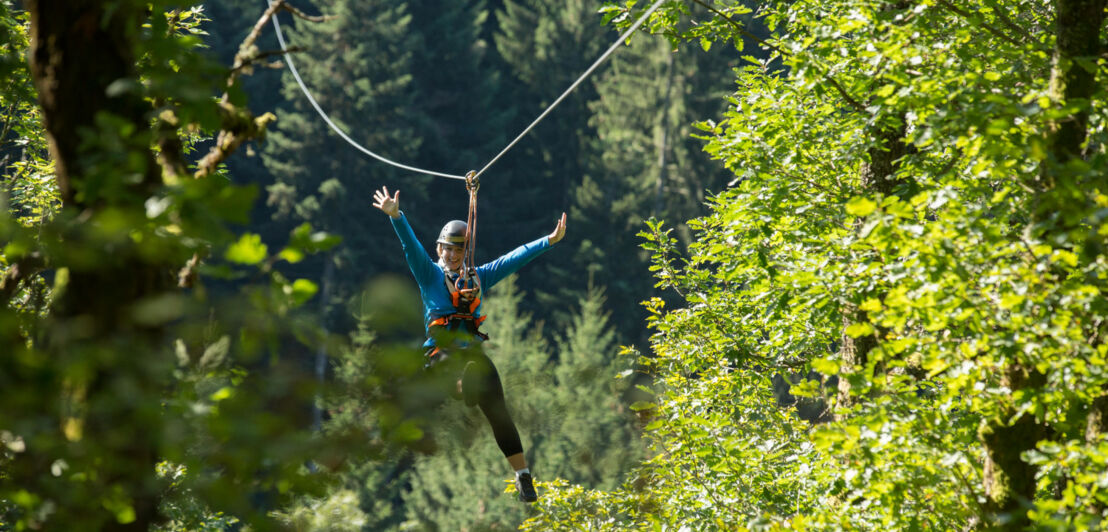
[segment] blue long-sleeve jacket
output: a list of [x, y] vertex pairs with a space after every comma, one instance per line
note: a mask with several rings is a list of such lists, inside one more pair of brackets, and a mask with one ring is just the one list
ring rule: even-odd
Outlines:
[[[455, 314], [456, 310], [452, 303], [450, 294], [445, 282], [445, 275], [442, 269], [429, 255], [419, 242], [405, 216], [402, 212], [397, 218], [389, 218], [402, 244], [407, 263], [419, 287], [421, 298], [424, 307], [425, 331], [430, 322], [439, 317]], [[476, 268], [482, 290], [487, 290], [506, 277], [517, 271], [538, 255], [550, 248], [549, 237], [542, 238], [520, 246], [514, 250], [490, 262]], [[478, 318], [481, 314], [480, 304], [473, 315]], [[428, 339], [424, 346], [434, 345], [428, 332]]]

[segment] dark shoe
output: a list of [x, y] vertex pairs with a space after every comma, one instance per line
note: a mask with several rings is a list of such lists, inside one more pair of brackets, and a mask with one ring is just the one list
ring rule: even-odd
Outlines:
[[537, 499], [537, 494], [533, 485], [532, 476], [528, 473], [524, 473], [520, 475], [517, 475], [515, 483], [519, 500], [528, 503], [534, 503]]

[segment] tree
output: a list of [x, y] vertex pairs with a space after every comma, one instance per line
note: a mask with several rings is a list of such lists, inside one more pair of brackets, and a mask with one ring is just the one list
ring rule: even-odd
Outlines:
[[[1105, 109], [1102, 51], [1104, 3], [986, 1], [974, 4], [841, 1], [830, 4], [770, 3], [759, 7], [772, 36], [759, 44], [774, 56], [742, 68], [725, 120], [707, 125], [708, 151], [737, 176], [734, 187], [710, 199], [711, 215], [689, 222], [697, 236], [683, 262], [676, 258], [676, 242], [662, 224], [653, 221], [645, 233], [659, 282], [680, 297], [676, 307], [652, 301], [653, 351], [642, 363], [656, 375], [657, 396], [640, 405], [656, 454], [640, 471], [642, 482], [604, 493], [564, 487], [549, 498], [531, 527], [593, 528], [609, 519], [629, 528], [649, 526], [906, 529], [1001, 528], [1094, 528], [1103, 524], [1105, 504], [1093, 474], [1106, 462], [1100, 424], [1104, 389], [1099, 342], [1103, 312], [1100, 220], [1093, 214], [1103, 193], [1104, 131], [1093, 119]], [[681, 38], [733, 42], [749, 32], [736, 17], [750, 10], [735, 2], [696, 2], [710, 7], [713, 16], [686, 27], [671, 21], [694, 17], [680, 6], [665, 7], [652, 28]], [[809, 427], [772, 395], [771, 377], [789, 371], [818, 376], [793, 383], [791, 394], [822, 399], [835, 410], [835, 420]]]
[[[291, 413], [303, 398], [292, 391], [304, 380], [277, 357], [261, 361], [283, 334], [316, 342], [315, 328], [293, 310], [313, 295], [316, 286], [307, 280], [290, 281], [270, 269], [278, 259], [250, 233], [236, 239], [227, 226], [245, 222], [255, 191], [230, 184], [218, 165], [245, 140], [261, 137], [271, 117], [255, 116], [236, 104], [231, 93], [242, 70], [220, 67], [199, 53], [201, 10], [159, 2], [91, 1], [77, 2], [27, 1], [29, 41], [14, 37], [14, 51], [28, 41], [30, 63], [4, 62], [16, 73], [3, 98], [27, 96], [21, 71], [33, 82], [43, 129], [16, 131], [30, 139], [46, 138], [60, 207], [31, 226], [1, 218], [5, 303], [0, 311], [2, 419], [4, 445], [0, 491], [6, 521], [19, 528], [147, 529], [170, 514], [177, 494], [188, 492], [216, 510], [234, 509], [244, 520], [264, 527], [266, 509], [255, 504], [262, 493], [275, 494], [278, 485], [298, 491], [315, 482], [297, 469], [310, 455], [339, 447], [301, 431]], [[334, 239], [303, 226], [293, 233], [281, 257], [301, 256], [334, 246]], [[242, 295], [217, 302], [208, 298], [205, 281], [219, 275], [255, 275], [260, 281], [242, 286]], [[51, 288], [42, 306], [20, 327], [18, 294], [45, 281]], [[1, 15], [5, 32], [20, 29], [5, 2]], [[219, 139], [197, 154], [198, 144], [206, 135]], [[258, 58], [246, 53], [237, 57], [239, 68]], [[36, 114], [18, 117], [33, 126]], [[260, 21], [285, 5], [280, 1]]]
[[[580, 291], [581, 277], [607, 287], [615, 308], [623, 309], [615, 317], [617, 329], [625, 336], [639, 331], [641, 337], [628, 338], [628, 343], [646, 342], [646, 335], [641, 326], [646, 314], [637, 303], [654, 295], [646, 254], [629, 235], [637, 233], [644, 220], [653, 217], [684, 220], [703, 214], [704, 195], [711, 190], [720, 190], [731, 177], [710, 160], [693, 137], [693, 121], [722, 113], [721, 99], [727, 91], [733, 58], [721, 47], [705, 54], [678, 54], [667, 40], [656, 36], [639, 35], [612, 57], [596, 81], [599, 97], [590, 104], [590, 122], [598, 131], [593, 148], [598, 155], [593, 176], [586, 176], [574, 192], [571, 214], [582, 237], [572, 263], [589, 265], [587, 276], [578, 271], [576, 280], [564, 279], [560, 284]], [[574, 293], [562, 288], [562, 298]], [[687, 227], [679, 226], [687, 240]], [[703, 99], [712, 102], [713, 106], [702, 105]]]
[[[481, 31], [489, 14], [482, 1], [443, 3], [424, 0], [410, 0], [409, 4], [412, 20], [410, 27], [418, 36], [419, 43], [412, 47], [412, 88], [415, 93], [413, 108], [419, 118], [418, 130], [422, 139], [418, 161], [427, 168], [460, 174], [480, 167], [510, 140], [508, 122], [516, 110], [510, 105], [504, 105], [502, 73], [492, 63], [495, 53], [491, 43], [481, 38]], [[456, 204], [460, 195], [453, 191], [447, 196], [439, 194], [435, 201], [439, 204]], [[434, 187], [435, 191], [446, 191], [448, 187]]]
[[616, 356], [621, 347], [615, 343], [616, 334], [610, 325], [604, 290], [591, 286], [587, 297], [580, 301], [579, 312], [556, 344], [557, 361], [553, 368], [554, 380], [551, 400], [542, 410], [555, 421], [544, 433], [546, 437], [537, 442], [536, 452], [548, 466], [544, 467], [546, 479], [559, 479], [597, 489], [613, 488], [625, 480], [633, 465], [643, 458], [644, 447], [640, 441], [635, 418], [623, 402], [631, 382], [629, 364], [633, 362], [630, 358]]
[[[24, 59], [29, 45], [26, 28], [29, 22], [27, 12], [13, 11], [5, 4], [0, 7], [0, 42], [6, 43], [0, 56], [0, 71], [9, 82], [0, 93], [0, 167], [2, 171], [5, 212], [8, 222], [30, 227], [39, 227], [52, 216], [59, 206], [58, 190], [53, 177], [53, 169], [35, 98], [35, 93], [28, 66]], [[19, 314], [21, 325], [25, 327], [35, 323], [38, 315], [45, 309], [49, 289], [44, 279], [33, 274], [34, 270], [41, 261], [41, 256], [31, 254], [22, 261], [9, 262], [10, 256], [6, 253], [0, 256], [0, 287], [10, 308]], [[24, 331], [24, 335], [33, 336], [33, 331]]]
[[[522, 234], [543, 234], [561, 211], [570, 212], [575, 189], [591, 171], [596, 157], [589, 140], [595, 137], [595, 129], [589, 122], [588, 102], [596, 100], [595, 77], [586, 80], [534, 129], [484, 178], [486, 183], [494, 180], [500, 190], [511, 191], [511, 195], [502, 198], [496, 189], [484, 194], [488, 205], [500, 212], [500, 221], [492, 230], [505, 233], [509, 227]], [[513, 84], [509, 84], [511, 101], [517, 102], [518, 114], [511, 127], [521, 131], [572, 84], [593, 62], [616, 35], [598, 25], [599, 17], [588, 1], [554, 2], [543, 0], [509, 1], [504, 2], [505, 10], [496, 12], [499, 28], [495, 41], [500, 56], [514, 74]], [[538, 267], [543, 272], [534, 297], [544, 312], [566, 322], [572, 315], [571, 304], [585, 293], [587, 276], [572, 276], [573, 267], [568, 259], [547, 261]], [[537, 212], [535, 205], [548, 206]]]
[[[412, 122], [411, 59], [417, 40], [407, 32], [411, 18], [404, 2], [347, 2], [339, 0], [319, 6], [330, 18], [326, 22], [289, 30], [289, 42], [309, 51], [298, 63], [307, 87], [343, 130], [351, 132], [357, 141], [392, 158], [405, 160], [415, 154], [420, 142]], [[343, 236], [346, 243], [340, 255], [333, 258], [344, 288], [336, 292], [345, 300], [365, 277], [360, 268], [377, 249], [393, 244], [393, 235], [379, 229], [379, 219], [364, 216], [369, 191], [400, 176], [399, 170], [370, 160], [334, 135], [311, 107], [289, 71], [283, 74], [285, 98], [289, 106], [266, 144], [264, 160], [278, 182], [268, 187], [268, 203], [277, 218], [296, 224], [305, 221]], [[405, 182], [405, 196], [414, 201], [426, 194], [419, 180]], [[400, 267], [399, 258], [391, 264]]]

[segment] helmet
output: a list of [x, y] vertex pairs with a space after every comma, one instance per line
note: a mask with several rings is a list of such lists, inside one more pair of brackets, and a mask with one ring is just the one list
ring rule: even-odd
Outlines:
[[440, 232], [437, 243], [455, 246], [463, 246], [465, 243], [467, 230], [467, 226], [466, 222], [459, 220], [452, 220], [444, 225]]

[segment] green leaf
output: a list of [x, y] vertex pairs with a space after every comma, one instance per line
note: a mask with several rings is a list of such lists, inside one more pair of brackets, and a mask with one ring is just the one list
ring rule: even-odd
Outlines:
[[1055, 250], [1051, 258], [1053, 262], [1066, 264], [1070, 267], [1076, 267], [1078, 263], [1078, 256], [1074, 253], [1070, 251], [1062, 249]]
[[1019, 294], [1007, 293], [1001, 296], [1000, 307], [1003, 309], [1010, 309], [1021, 304], [1025, 300], [1025, 296]]
[[257, 234], [248, 233], [243, 235], [240, 239], [229, 247], [226, 253], [227, 260], [242, 264], [258, 264], [266, 258], [267, 252], [267, 248], [261, 241], [261, 237]]
[[870, 312], [874, 312], [879, 311], [883, 308], [879, 300], [874, 298], [869, 298], [862, 303], [858, 308], [865, 311]]
[[636, 401], [629, 406], [630, 409], [636, 411], [648, 410], [656, 408], [657, 405], [651, 402], [643, 401]]
[[865, 335], [869, 335], [873, 333], [874, 329], [870, 323], [854, 323], [847, 327], [845, 333], [852, 338], [857, 338]]
[[119, 524], [128, 524], [134, 522], [136, 518], [136, 515], [133, 507], [129, 505], [120, 506], [116, 511], [116, 519]]
[[867, 216], [873, 212], [876, 208], [876, 203], [865, 197], [859, 196], [851, 199], [846, 205], [846, 209], [847, 213], [855, 216], [862, 217]]
[[307, 279], [298, 279], [290, 285], [286, 285], [285, 292], [292, 296], [293, 300], [295, 306], [300, 306], [312, 298], [318, 291], [318, 286], [313, 282]]
[[341, 242], [341, 237], [324, 232], [313, 232], [310, 224], [306, 222], [292, 230], [288, 247], [294, 250], [309, 254], [328, 250]]
[[817, 358], [812, 360], [812, 369], [825, 375], [834, 375], [838, 374], [840, 370], [840, 366], [838, 361], [832, 360], [825, 358]]
[[300, 262], [306, 256], [301, 250], [293, 248], [286, 247], [277, 255], [282, 259], [292, 264]]
[[230, 398], [233, 394], [233, 389], [229, 387], [223, 387], [218, 390], [210, 395], [210, 400], [214, 402], [218, 402]]

